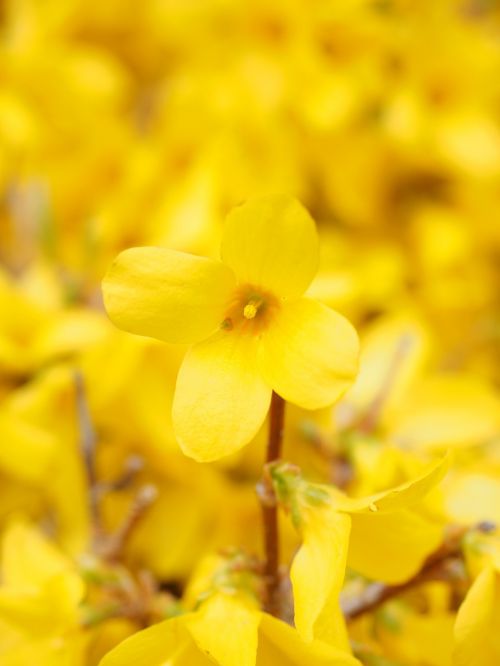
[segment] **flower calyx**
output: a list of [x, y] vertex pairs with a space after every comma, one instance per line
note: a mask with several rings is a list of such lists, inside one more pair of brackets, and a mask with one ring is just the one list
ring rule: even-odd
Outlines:
[[290, 514], [293, 526], [299, 529], [303, 522], [303, 518], [304, 510], [314, 507], [328, 504], [332, 501], [329, 493], [321, 485], [308, 482], [303, 478], [301, 470], [295, 465], [284, 462], [278, 462], [272, 464], [268, 467], [276, 497], [279, 504]]

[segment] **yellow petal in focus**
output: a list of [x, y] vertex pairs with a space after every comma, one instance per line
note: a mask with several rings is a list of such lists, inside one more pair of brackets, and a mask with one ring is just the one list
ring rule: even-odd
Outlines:
[[236, 451], [249, 442], [257, 432], [264, 420], [269, 407], [271, 392], [256, 370], [256, 338], [248, 335], [239, 335], [234, 331], [220, 331], [208, 340], [195, 345], [187, 354], [179, 371], [173, 405], [173, 423], [176, 436], [185, 454], [199, 461], [212, 461]]
[[428, 494], [444, 477], [449, 467], [449, 456], [445, 456], [431, 467], [424, 473], [418, 477], [395, 487], [363, 498], [350, 498], [336, 492], [334, 496], [337, 510], [361, 513], [374, 513], [395, 511], [410, 507], [415, 504]]
[[[194, 666], [198, 666], [198, 662], [192, 661], [181, 661], [177, 658], [183, 657], [193, 647], [191, 638], [184, 625], [186, 620], [189, 616], [181, 616], [154, 625], [129, 637], [106, 655], [101, 661], [99, 666], [158, 666], [187, 664]], [[209, 660], [205, 659], [200, 663], [209, 664]]]
[[317, 618], [314, 627], [314, 638], [324, 643], [326, 643], [336, 648], [344, 649], [347, 653], [351, 654], [350, 638], [348, 633], [344, 615], [339, 603], [339, 595], [330, 594], [330, 597], [326, 599], [325, 604]]
[[344, 317], [320, 303], [306, 298], [302, 298], [292, 303], [284, 304], [274, 317], [268, 328], [263, 335], [262, 343], [259, 349], [259, 366], [266, 381], [283, 398], [306, 409], [316, 409], [324, 407], [338, 400], [347, 388], [352, 384], [357, 372], [359, 343], [355, 329]]
[[236, 597], [225, 594], [217, 594], [206, 601], [198, 612], [193, 615], [187, 625], [188, 629], [201, 652], [207, 655], [220, 666], [255, 666], [258, 640], [258, 629], [260, 621], [261, 613]]
[[103, 282], [103, 293], [106, 309], [113, 323], [121, 329], [140, 335], [153, 337], [170, 343], [192, 343], [205, 339], [218, 329], [224, 318], [226, 308], [236, 283], [232, 271], [219, 262], [163, 248], [145, 247], [125, 250], [114, 261]]
[[[311, 641], [315, 635], [314, 626], [316, 621], [327, 602], [333, 598], [338, 605], [338, 599], [344, 579], [351, 521], [349, 516], [332, 510], [331, 504], [323, 507], [316, 507], [303, 513], [303, 543], [293, 561], [290, 574], [292, 583], [295, 609], [295, 626], [305, 641]], [[338, 646], [347, 649], [347, 645], [342, 640]], [[342, 637], [342, 626], [339, 633]]]
[[225, 225], [221, 251], [223, 261], [234, 270], [240, 283], [247, 284], [266, 289], [283, 298], [295, 297], [304, 293], [317, 271], [319, 259], [319, 246], [315, 223], [299, 202], [289, 196], [281, 195], [271, 195], [252, 199], [230, 212]]
[[287, 624], [267, 614], [263, 614], [261, 622], [256, 666], [361, 666], [359, 661], [346, 652], [342, 650], [317, 640], [307, 642], [302, 639], [297, 631]]

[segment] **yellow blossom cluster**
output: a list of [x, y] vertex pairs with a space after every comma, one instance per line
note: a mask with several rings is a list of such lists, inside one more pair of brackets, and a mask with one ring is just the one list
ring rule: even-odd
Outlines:
[[496, 0], [108, 0], [2, 0], [0, 10], [0, 666], [497, 666], [500, 662], [500, 7]]

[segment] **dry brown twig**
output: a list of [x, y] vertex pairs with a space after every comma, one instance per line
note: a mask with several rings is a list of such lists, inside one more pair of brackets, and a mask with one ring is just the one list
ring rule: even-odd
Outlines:
[[106, 567], [111, 566], [116, 575], [106, 584], [109, 601], [102, 608], [87, 609], [87, 617], [83, 618], [84, 623], [111, 617], [129, 617], [146, 626], [152, 611], [154, 598], [158, 587], [156, 582], [150, 573], [144, 570], [133, 573], [122, 562], [125, 548], [135, 530], [158, 495], [157, 487], [150, 483], [139, 487], [124, 518], [116, 530], [110, 532], [105, 529], [102, 518], [101, 506], [103, 498], [109, 493], [124, 490], [130, 487], [143, 466], [143, 460], [138, 456], [131, 456], [126, 460], [124, 470], [118, 478], [109, 482], [99, 481], [96, 466], [97, 439], [86, 398], [84, 382], [81, 372], [75, 371], [74, 378], [77, 416], [80, 434], [80, 447], [87, 477], [90, 516], [92, 525], [92, 534], [90, 546], [91, 556]]

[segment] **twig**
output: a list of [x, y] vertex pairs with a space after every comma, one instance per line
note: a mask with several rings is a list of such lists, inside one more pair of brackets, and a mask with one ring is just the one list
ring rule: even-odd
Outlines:
[[414, 343], [413, 337], [408, 333], [402, 335], [397, 344], [394, 354], [387, 372], [378, 391], [363, 417], [358, 424], [359, 431], [366, 433], [371, 433], [377, 425], [383, 408], [387, 400], [396, 379], [398, 369]]
[[[266, 611], [279, 618], [281, 611], [279, 561], [278, 508], [271, 477], [266, 466], [263, 478], [258, 490], [262, 506], [265, 557], [264, 568], [264, 576], [266, 592]], [[285, 401], [273, 391], [271, 402], [269, 432], [266, 455], [266, 465], [279, 460], [282, 448], [285, 408]]]
[[115, 480], [104, 482], [102, 481], [98, 483], [97, 490], [98, 493], [101, 497], [106, 494], [127, 489], [135, 479], [138, 474], [144, 468], [144, 460], [138, 455], [131, 455], [126, 459], [122, 474]]
[[101, 499], [106, 493], [127, 488], [144, 465], [140, 456], [131, 456], [127, 459], [123, 474], [116, 480], [108, 483], [99, 481], [97, 476], [96, 463], [96, 437], [86, 399], [84, 381], [81, 372], [77, 370], [74, 374], [76, 400], [80, 437], [80, 448], [84, 462], [87, 477], [88, 489], [88, 499], [92, 525], [92, 551], [110, 562], [114, 562], [119, 559], [128, 540], [133, 531], [157, 496], [157, 489], [151, 483], [140, 488], [128, 512], [118, 530], [112, 534], [107, 533], [103, 524], [101, 510]]
[[149, 484], [140, 488], [132, 503], [126, 516], [116, 532], [103, 539], [99, 547], [99, 555], [111, 563], [119, 560], [128, 541], [134, 530], [143, 517], [150, 506], [156, 500], [158, 493], [156, 486]]
[[93, 542], [97, 541], [103, 532], [102, 519], [100, 508], [99, 485], [96, 468], [96, 436], [91, 419], [87, 401], [83, 376], [78, 369], [74, 374], [74, 381], [76, 396], [76, 405], [79, 428], [80, 440], [80, 448], [84, 462], [88, 485], [88, 499], [93, 531]]

